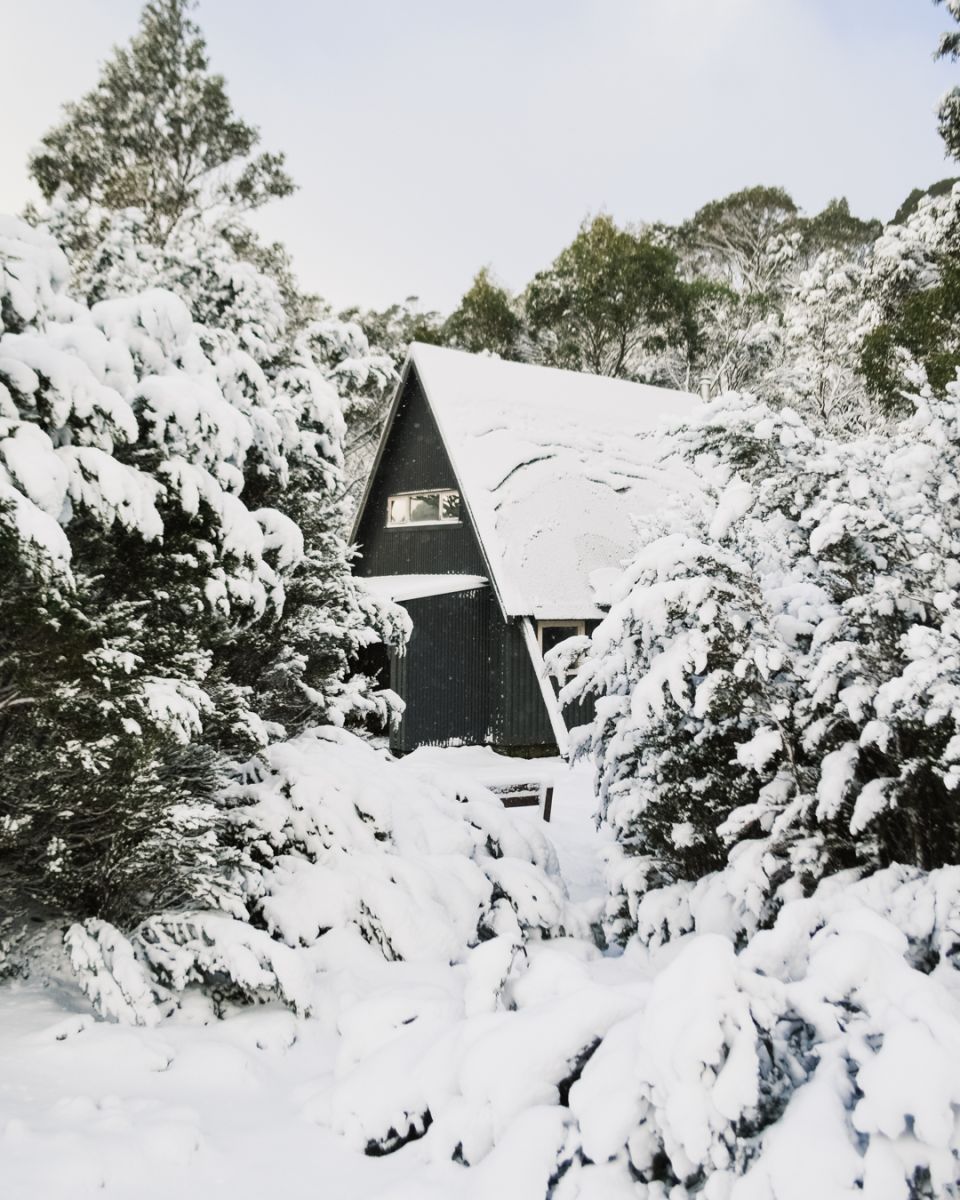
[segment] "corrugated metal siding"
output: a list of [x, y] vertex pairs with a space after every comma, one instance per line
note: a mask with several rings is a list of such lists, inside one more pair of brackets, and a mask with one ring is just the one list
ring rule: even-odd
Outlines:
[[402, 574], [487, 574], [475, 532], [465, 511], [460, 524], [398, 528], [386, 528], [387, 497], [398, 493], [431, 488], [456, 488], [458, 484], [415, 372], [411, 369], [397, 412], [389, 441], [381, 460], [357, 534], [361, 555], [354, 572], [360, 576]]
[[[393, 662], [391, 685], [407, 703], [407, 712], [391, 739], [391, 748], [405, 754], [420, 745], [442, 745], [461, 740], [470, 744], [489, 744], [508, 750], [555, 750], [556, 745], [534, 668], [517, 622], [504, 623], [490, 588], [405, 602], [415, 626], [406, 656]], [[569, 730], [591, 721], [595, 712], [593, 699], [566, 707], [562, 714]]]
[[563, 710], [563, 717], [568, 730], [572, 731], [579, 726], [592, 723], [595, 715], [595, 699], [591, 696], [583, 701], [568, 705]]
[[[528, 653], [519, 625], [515, 622], [505, 625], [496, 611], [492, 616], [492, 630], [491, 643], [499, 648], [494, 664], [497, 691], [492, 699], [495, 744], [508, 748], [528, 747], [532, 748], [555, 747], [555, 741], [535, 670]], [[592, 722], [595, 712], [595, 702], [591, 696], [582, 702], [566, 706], [562, 714], [568, 730]], [[587, 622], [587, 634], [596, 626], [597, 622]]]
[[393, 749], [404, 754], [421, 745], [482, 744], [491, 740], [489, 695], [492, 671], [489, 640], [491, 596], [489, 587], [404, 602], [413, 622], [413, 633], [405, 655], [393, 662], [392, 685], [407, 703], [407, 709], [390, 742]]
[[494, 616], [493, 623], [501, 642], [501, 652], [499, 666], [499, 703], [496, 710], [495, 743], [510, 748], [525, 746], [536, 747], [555, 745], [555, 742], [535, 671], [518, 624], [514, 622], [505, 625], [497, 612]]

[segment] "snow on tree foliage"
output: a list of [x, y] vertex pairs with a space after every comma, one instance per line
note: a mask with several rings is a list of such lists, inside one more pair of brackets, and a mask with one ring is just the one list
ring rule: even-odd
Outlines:
[[222, 899], [232, 891], [231, 850], [218, 842], [225, 823], [215, 799], [234, 759], [312, 721], [386, 716], [390, 698], [346, 674], [359, 649], [384, 635], [399, 644], [407, 633], [402, 614], [358, 593], [348, 571], [349, 551], [338, 531], [341, 408], [334, 386], [308, 349], [288, 353], [282, 341], [283, 311], [271, 281], [230, 257], [222, 240], [194, 246], [193, 261], [233, 270], [246, 317], [224, 304], [224, 328], [198, 325], [183, 299], [160, 287], [162, 272], [114, 278], [117, 294], [87, 306], [67, 293], [68, 263], [50, 237], [8, 219], [2, 226], [3, 293], [0, 359], [3, 435], [0, 449], [6, 605], [3, 646], [3, 879], [12, 907], [108, 918], [125, 924], [172, 904]]
[[219, 818], [209, 803], [218, 776], [216, 740], [237, 748], [263, 736], [245, 691], [221, 685], [213, 668], [211, 647], [246, 623], [272, 619], [284, 604], [283, 578], [270, 559], [263, 525], [238, 496], [250, 425], [224, 398], [183, 303], [170, 293], [157, 290], [88, 307], [67, 295], [67, 261], [49, 238], [12, 219], [3, 219], [0, 313], [0, 484], [3, 490], [2, 676], [4, 767], [0, 788], [1, 879], [7, 908], [86, 914], [102, 912], [124, 921], [148, 907], [215, 895], [220, 888], [214, 851]]
[[[194, 0], [149, 0], [142, 11], [139, 30], [129, 47], [118, 47], [103, 66], [97, 86], [77, 102], [66, 106], [63, 122], [45, 134], [30, 162], [31, 171], [47, 201], [60, 190], [72, 201], [85, 201], [112, 210], [137, 207], [145, 214], [151, 241], [160, 245], [185, 211], [225, 206], [249, 210], [291, 193], [294, 185], [285, 171], [283, 154], [255, 153], [260, 140], [258, 130], [234, 113], [222, 76], [210, 73], [203, 34], [189, 16]], [[70, 247], [80, 251], [82, 242]]]
[[888, 411], [902, 415], [911, 411], [910, 397], [925, 381], [941, 394], [960, 368], [960, 278], [956, 265], [960, 262], [960, 190], [956, 184], [947, 194], [922, 196], [917, 207], [901, 225], [887, 225], [872, 249], [864, 279], [865, 305], [860, 319], [861, 369], [866, 382]]
[[879, 424], [879, 414], [860, 372], [860, 354], [865, 322], [870, 321], [864, 300], [866, 267], [836, 250], [829, 250], [819, 255], [807, 270], [801, 272], [783, 307], [783, 364], [770, 372], [770, 380], [781, 404], [802, 414], [811, 425], [838, 435], [854, 435]]
[[175, 292], [187, 306], [224, 398], [247, 430], [249, 440], [239, 478], [246, 503], [270, 523], [266, 534], [273, 563], [283, 563], [288, 579], [284, 608], [277, 621], [248, 630], [223, 651], [237, 680], [257, 690], [260, 714], [294, 732], [311, 722], [374, 718], [383, 723], [396, 713], [393, 697], [359, 677], [343, 682], [362, 647], [378, 640], [399, 646], [405, 636], [403, 613], [360, 596], [348, 572], [351, 554], [342, 532], [346, 522], [343, 474], [344, 409], [366, 386], [380, 387], [393, 367], [372, 351], [358, 327], [327, 317], [293, 327], [287, 317], [284, 296], [276, 279], [236, 254], [236, 230], [228, 213], [219, 225], [190, 210], [174, 225], [162, 247], [148, 242], [145, 217], [135, 209], [114, 213], [59, 199], [44, 214], [46, 226], [68, 245], [79, 242], [74, 225], [86, 229], [87, 266], [75, 272], [75, 283], [90, 300], [126, 296], [139, 289], [159, 287]]
[[445, 978], [386, 971], [360, 1000], [352, 979], [338, 1023], [342, 1039], [337, 1069], [312, 1095], [303, 1115], [341, 1135], [356, 1150], [385, 1155], [421, 1138], [418, 1161], [478, 1166], [482, 1182], [502, 1171], [529, 1181], [520, 1193], [563, 1199], [617, 1196], [685, 1200], [695, 1196], [781, 1200], [788, 1196], [898, 1195], [915, 1199], [958, 1195], [960, 1052], [955, 994], [960, 925], [960, 873], [955, 866], [930, 873], [899, 866], [858, 881], [848, 872], [825, 881], [812, 897], [789, 900], [770, 929], [756, 933], [741, 950], [719, 932], [696, 934], [663, 951], [634, 945], [615, 958], [573, 938], [530, 941], [521, 953], [507, 934], [470, 949]]
[[312, 731], [278, 741], [322, 716], [336, 724], [377, 708], [366, 683], [344, 678], [351, 655], [392, 623], [397, 643], [407, 632], [402, 616], [355, 591], [335, 521], [340, 416], [331, 382], [307, 350], [266, 352], [267, 316], [242, 374], [257, 390], [238, 395], [238, 332], [197, 325], [182, 299], [158, 287], [85, 305], [66, 293], [66, 260], [49, 238], [15, 221], [2, 225], [5, 281], [0, 359], [3, 405], [3, 538], [9, 544], [3, 600], [19, 617], [4, 622], [4, 742], [0, 879], [9, 911], [80, 918], [67, 937], [74, 966], [100, 1012], [129, 1020], [153, 1020], [192, 982], [227, 996], [277, 996], [300, 1010], [310, 1008], [309, 963], [296, 955], [330, 929], [355, 928], [389, 957], [458, 956], [480, 939], [563, 932], [564, 900], [545, 841], [520, 835], [495, 800], [476, 788], [455, 796], [431, 780], [412, 781], [346, 733]]
[[570, 1090], [571, 1126], [548, 1193], [556, 1200], [592, 1195], [700, 1196], [771, 1200], [783, 1196], [895, 1195], [917, 1200], [958, 1196], [960, 1043], [955, 1014], [958, 872], [954, 866], [929, 874], [893, 867], [856, 884], [843, 875], [823, 886], [813, 898], [788, 902], [771, 929], [755, 936], [738, 955], [727, 938], [711, 934], [692, 939], [657, 971], [643, 1003], [607, 1031]]
[[583, 732], [581, 751], [592, 755], [599, 770], [601, 813], [617, 835], [608, 931], [621, 941], [636, 931], [655, 941], [703, 924], [719, 904], [744, 935], [770, 922], [782, 902], [838, 868], [866, 871], [900, 861], [930, 869], [955, 860], [960, 852], [954, 810], [960, 785], [960, 646], [957, 626], [960, 469], [960, 383], [938, 398], [928, 387], [915, 398], [916, 414], [886, 435], [841, 442], [816, 434], [789, 410], [777, 412], [751, 397], [730, 395], [705, 408], [679, 440], [712, 479], [704, 507], [670, 532], [647, 526], [639, 556], [626, 572], [567, 696], [597, 693], [597, 721]]

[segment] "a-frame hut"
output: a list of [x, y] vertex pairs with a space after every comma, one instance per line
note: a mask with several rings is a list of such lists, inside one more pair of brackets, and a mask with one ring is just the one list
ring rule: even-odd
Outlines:
[[406, 703], [406, 712], [390, 739], [393, 751], [404, 754], [423, 745], [488, 745], [509, 753], [567, 753], [567, 731], [591, 716], [579, 704], [562, 711], [557, 699], [558, 683], [546, 671], [542, 655], [566, 637], [589, 634], [602, 615], [597, 590], [629, 554], [634, 538], [633, 518], [665, 504], [690, 485], [684, 469], [663, 463], [664, 449], [652, 435], [665, 421], [681, 419], [698, 401], [686, 393], [414, 344], [405, 363], [352, 531], [361, 554], [354, 570], [371, 589], [404, 605], [414, 621], [408, 652], [389, 663], [390, 685]]

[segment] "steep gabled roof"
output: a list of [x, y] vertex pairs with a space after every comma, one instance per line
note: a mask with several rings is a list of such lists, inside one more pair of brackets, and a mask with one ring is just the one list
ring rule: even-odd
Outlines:
[[[459, 482], [465, 505], [473, 521], [505, 615], [550, 618], [590, 617], [600, 615], [589, 583], [592, 573], [618, 567], [634, 544], [632, 517], [664, 506], [672, 495], [691, 490], [693, 478], [682, 464], [661, 462], [664, 450], [652, 435], [664, 424], [684, 418], [698, 403], [697, 397], [678, 391], [498, 359], [417, 343], [411, 347], [402, 380], [415, 369]], [[380, 445], [379, 463], [403, 386], [402, 381]]]

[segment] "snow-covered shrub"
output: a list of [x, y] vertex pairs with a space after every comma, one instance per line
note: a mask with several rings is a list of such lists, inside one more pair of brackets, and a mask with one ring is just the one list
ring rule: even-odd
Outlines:
[[338, 1132], [357, 1151], [388, 1154], [419, 1138], [418, 1161], [470, 1165], [514, 1159], [518, 1131], [542, 1122], [544, 1135], [521, 1153], [554, 1157], [536, 1192], [558, 1200], [614, 1196], [684, 1200], [695, 1196], [780, 1200], [795, 1195], [837, 1200], [844, 1196], [956, 1197], [960, 1139], [960, 1014], [958, 986], [960, 875], [955, 867], [929, 873], [894, 867], [857, 882], [851, 874], [825, 881], [811, 898], [788, 900], [770, 929], [755, 934], [739, 952], [729, 937], [697, 933], [653, 954], [636, 944], [614, 959], [573, 938], [531, 943], [519, 954], [509, 938], [496, 938], [468, 951], [452, 972], [403, 963], [373, 973], [341, 943], [331, 960], [346, 975], [328, 1009], [340, 1039], [334, 1069], [307, 1100], [304, 1116]]
[[960, 1195], [960, 1013], [957, 1003], [959, 869], [951, 868], [929, 874], [893, 868], [858, 883], [831, 880], [809, 899], [788, 902], [771, 930], [758, 933], [739, 956], [727, 939], [708, 934], [690, 939], [656, 975], [643, 1005], [607, 1031], [570, 1091], [570, 1109], [577, 1122], [558, 1167], [555, 1200], [595, 1194], [590, 1187], [618, 1183], [624, 1194], [675, 1199], [698, 1195], [736, 1200], [779, 1200], [786, 1196], [948, 1197]]
[[692, 529], [689, 534], [673, 533], [653, 538], [632, 564], [608, 616], [593, 637], [590, 662], [569, 690], [579, 689], [585, 676], [603, 694], [597, 704], [597, 725], [592, 736], [612, 744], [599, 761], [602, 814], [624, 846], [657, 860], [660, 879], [695, 878], [722, 864], [725, 854], [718, 827], [733, 809], [754, 798], [756, 777], [764, 779], [781, 746], [780, 725], [789, 719], [782, 700], [788, 690], [789, 654], [770, 624], [749, 558], [727, 548], [706, 529]]
[[238, 889], [224, 900], [222, 909], [162, 912], [140, 925], [121, 952], [118, 931], [97, 921], [72, 930], [67, 940], [82, 979], [104, 1015], [141, 1020], [138, 1003], [118, 1001], [130, 991], [123, 979], [109, 980], [116, 964], [130, 978], [132, 959], [149, 979], [160, 1007], [193, 982], [226, 998], [278, 998], [303, 1012], [312, 1007], [311, 979], [318, 966], [313, 952], [330, 931], [352, 931], [390, 960], [449, 964], [460, 961], [480, 942], [498, 938], [518, 950], [530, 938], [562, 936], [570, 919], [553, 849], [539, 831], [520, 828], [497, 798], [480, 786], [402, 766], [344, 729], [316, 728], [265, 749], [245, 767], [224, 798], [240, 858], [236, 870]]
[[[605, 1033], [632, 1010], [636, 1001], [628, 991], [582, 980], [576, 990], [535, 1003], [522, 1003], [507, 989], [511, 1005], [478, 1012], [460, 1002], [456, 991], [445, 1003], [399, 988], [371, 997], [357, 1016], [366, 1018], [366, 1028], [341, 1018], [344, 1040], [336, 1078], [307, 1106], [306, 1117], [335, 1129], [355, 1148], [369, 1154], [391, 1153], [410, 1141], [426, 1135], [425, 1152], [431, 1159], [475, 1166], [499, 1146], [528, 1110], [565, 1105], [573, 1082]], [[490, 970], [493, 959], [478, 962], [491, 942], [470, 952], [462, 968], [471, 984]]]
[[[727, 396], [707, 407], [679, 439], [711, 479], [703, 511], [681, 519], [670, 534], [648, 525], [639, 556], [622, 578], [607, 617], [593, 635], [591, 653], [566, 693], [598, 692], [597, 719], [581, 743], [599, 767], [601, 813], [617, 833], [610, 928], [619, 939], [642, 927], [653, 940], [692, 928], [707, 893], [738, 918], [745, 933], [769, 921], [784, 898], [847, 866], [867, 870], [901, 861], [930, 869], [960, 857], [957, 820], [960, 672], [957, 632], [960, 466], [960, 384], [951, 384], [942, 398], [927, 388], [915, 398], [916, 415], [888, 433], [841, 443], [814, 433], [791, 411], [776, 412], [750, 397]], [[643, 900], [645, 893], [666, 883], [668, 891]]]
[[[166, 251], [137, 242], [138, 214], [101, 214], [92, 259], [100, 274], [77, 277], [91, 304], [70, 293], [68, 261], [48, 235], [10, 218], [0, 226], [0, 525], [3, 569], [0, 698], [5, 769], [0, 786], [0, 885], [14, 907], [111, 919], [125, 927], [165, 908], [224, 902], [237, 883], [222, 808], [213, 802], [231, 766], [274, 738], [316, 721], [389, 720], [393, 696], [348, 673], [363, 647], [384, 637], [399, 647], [409, 631], [402, 611], [361, 594], [350, 576], [339, 489], [343, 421], [334, 365], [326, 370], [313, 353], [310, 328], [291, 340], [277, 284], [234, 254], [224, 235], [195, 218], [174, 229]], [[329, 349], [335, 332], [325, 328], [322, 344]]]
[[538, 831], [519, 828], [497, 799], [479, 785], [452, 781], [397, 764], [355, 736], [335, 729], [316, 729], [270, 748], [249, 766], [249, 777], [231, 790], [232, 815], [254, 857], [264, 864], [251, 900], [257, 916], [273, 934], [290, 945], [309, 945], [330, 928], [354, 925], [389, 958], [411, 959], [440, 957], [452, 961], [482, 938], [506, 933], [520, 941], [528, 934], [563, 932], [564, 902], [553, 849]]

